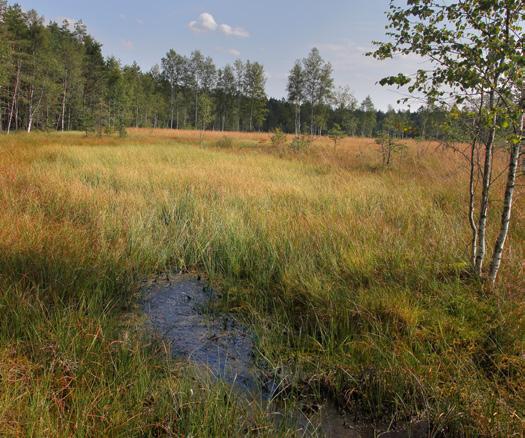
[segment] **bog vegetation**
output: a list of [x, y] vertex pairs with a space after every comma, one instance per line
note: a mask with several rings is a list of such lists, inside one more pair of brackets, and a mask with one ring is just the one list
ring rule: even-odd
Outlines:
[[[317, 140], [298, 153], [292, 148], [293, 137], [282, 138], [276, 147], [268, 134], [227, 134], [229, 146], [224, 149], [225, 133], [206, 134], [203, 142], [196, 131], [131, 130], [128, 137], [86, 137], [82, 134], [40, 134], [5, 136], [0, 139], [0, 264], [2, 322], [0, 328], [0, 429], [9, 435], [156, 435], [277, 434], [261, 407], [247, 413], [231, 391], [221, 385], [200, 383], [167, 359], [167, 353], [142, 337], [134, 310], [138, 281], [154, 273], [175, 269], [199, 270], [225, 292], [222, 305], [255, 329], [261, 363], [289, 385], [288, 397], [329, 397], [366, 420], [389, 418], [396, 424], [413, 419], [428, 419], [434, 430], [460, 434], [518, 435], [523, 427], [525, 369], [523, 359], [524, 338], [523, 261], [525, 253], [523, 198], [519, 198], [516, 218], [497, 290], [484, 294], [465, 262], [469, 240], [465, 219], [464, 162], [460, 155], [433, 143], [411, 141], [401, 156], [384, 169], [379, 148], [372, 139], [343, 139], [334, 151], [331, 139]], [[504, 152], [496, 153], [496, 168], [504, 168]]]
[[442, 2], [433, 0], [410, 1], [405, 7], [391, 1], [387, 42], [379, 43], [373, 55], [379, 59], [414, 54], [431, 60], [431, 69], [384, 78], [383, 84], [407, 86], [427, 99], [419, 111], [377, 111], [368, 97], [359, 106], [347, 88], [334, 88], [332, 67], [315, 48], [290, 68], [286, 100], [267, 99], [263, 65], [245, 60], [220, 68], [197, 50], [187, 57], [171, 50], [150, 73], [105, 57], [82, 23], [46, 24], [38, 14], [0, 0], [0, 132], [0, 198], [0, 431], [9, 436], [187, 436], [294, 435], [293, 426], [276, 422], [262, 403], [248, 403], [226, 385], [203, 377], [189, 365], [172, 360], [166, 347], [145, 332], [138, 307], [141, 281], [159, 273], [189, 271], [201, 273], [222, 292], [220, 307], [246, 323], [256, 336], [258, 366], [283, 384], [282, 403], [331, 400], [363, 421], [398, 425], [424, 420], [431, 435], [520, 436], [525, 428], [525, 275], [525, 223], [521, 166], [525, 103], [523, 76], [523, 0]]

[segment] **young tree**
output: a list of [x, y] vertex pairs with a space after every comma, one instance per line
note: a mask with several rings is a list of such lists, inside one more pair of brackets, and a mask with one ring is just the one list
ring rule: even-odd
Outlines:
[[221, 71], [219, 69], [217, 87], [217, 96], [220, 122], [219, 121], [220, 129], [224, 132], [226, 124], [228, 121], [228, 126], [231, 126], [231, 119], [232, 119], [235, 107], [236, 95], [236, 84], [234, 71], [231, 65], [227, 64]]
[[188, 62], [187, 58], [178, 54], [172, 48], [166, 55], [166, 56], [162, 58], [161, 63], [163, 76], [170, 86], [170, 128], [173, 129], [174, 125], [174, 120], [176, 117], [176, 128], [179, 129], [179, 117], [177, 103], [177, 93], [180, 87], [181, 87], [187, 82], [188, 70]]
[[[384, 78], [380, 83], [400, 86], [409, 85], [409, 92], [418, 91], [423, 93], [433, 102], [459, 106], [467, 104], [477, 109], [472, 112], [473, 126], [470, 136], [469, 222], [472, 230], [472, 262], [474, 272], [481, 277], [486, 256], [486, 239], [491, 189], [493, 185], [493, 158], [497, 134], [510, 127], [513, 132], [507, 136], [506, 148], [508, 152], [507, 181], [502, 203], [501, 222], [486, 278], [491, 286], [495, 282], [509, 228], [514, 193], [523, 139], [523, 116], [525, 103], [523, 97], [525, 59], [523, 29], [525, 9], [523, 0], [493, 0], [489, 1], [469, 0], [445, 2], [434, 0], [411, 1], [404, 7], [391, 0], [388, 16], [388, 35], [392, 41], [377, 44], [377, 50], [372, 54], [379, 59], [391, 58], [395, 53], [416, 54], [430, 61], [430, 69], [419, 69], [412, 79], [403, 74]], [[481, 190], [478, 216], [475, 220], [475, 177], [481, 173]], [[476, 157], [481, 146], [483, 155], [482, 165], [477, 169]]]
[[110, 132], [117, 130], [120, 135], [124, 137], [126, 130], [126, 120], [128, 119], [129, 103], [129, 94], [120, 64], [115, 58], [112, 57], [107, 60], [107, 74], [108, 94], [107, 92], [109, 114], [108, 117], [108, 127]]
[[242, 127], [243, 100], [245, 94], [245, 65], [241, 60], [237, 59], [234, 63], [234, 67], [236, 88], [236, 98], [237, 102], [236, 107], [236, 130], [240, 131]]
[[266, 80], [264, 72], [264, 67], [260, 64], [256, 62], [252, 63], [248, 60], [245, 64], [245, 80], [244, 78], [246, 96], [249, 107], [249, 130], [253, 132], [254, 126], [260, 127], [264, 121], [264, 118], [266, 114], [266, 99], [265, 86]]
[[336, 123], [345, 130], [347, 134], [354, 135], [357, 123], [357, 121], [354, 113], [357, 106], [357, 101], [347, 85], [343, 87], [338, 87], [334, 92], [332, 101], [334, 108], [334, 116], [337, 121]]
[[392, 161], [394, 153], [400, 152], [407, 148], [406, 146], [400, 143], [397, 143], [391, 134], [387, 132], [383, 132], [381, 136], [376, 139], [376, 144], [380, 145], [380, 149], [382, 160], [383, 167], [389, 167]]
[[202, 92], [207, 93], [214, 87], [216, 78], [216, 69], [212, 59], [209, 57], [204, 57], [199, 50], [192, 52], [189, 62], [188, 86], [193, 90], [194, 98], [194, 126], [197, 130], [199, 126], [198, 122], [199, 110], [199, 97]]
[[376, 112], [374, 105], [370, 96], [368, 96], [362, 101], [360, 109], [362, 114], [361, 123], [361, 135], [364, 136], [371, 137], [373, 134], [377, 123]]
[[287, 88], [289, 102], [294, 106], [295, 118], [295, 136], [299, 135], [301, 131], [301, 107], [305, 97], [305, 81], [304, 72], [300, 61], [296, 61], [289, 74]]
[[127, 127], [133, 125], [138, 128], [140, 124], [141, 116], [141, 112], [144, 107], [144, 91], [142, 81], [142, 74], [137, 63], [134, 63], [130, 66], [125, 66], [123, 69], [123, 79], [125, 83], [129, 98], [129, 104], [130, 106], [128, 114], [130, 118], [127, 124]]
[[315, 113], [318, 106], [328, 101], [332, 94], [333, 87], [332, 68], [331, 64], [323, 60], [317, 48], [313, 48], [307, 57], [302, 60], [304, 75], [304, 86], [305, 96], [310, 105], [310, 127], [311, 135], [315, 134]]
[[336, 123], [333, 126], [329, 132], [329, 138], [333, 141], [334, 145], [334, 153], [336, 150], [337, 144], [339, 140], [345, 137], [345, 132], [342, 130], [340, 125]]

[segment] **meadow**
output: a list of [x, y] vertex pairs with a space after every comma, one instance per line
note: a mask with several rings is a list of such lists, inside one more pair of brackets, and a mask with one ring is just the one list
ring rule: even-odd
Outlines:
[[[525, 211], [522, 185], [518, 193], [510, 236], [496, 290], [486, 290], [469, 275], [466, 164], [461, 155], [432, 142], [406, 140], [407, 149], [385, 170], [374, 139], [345, 138], [334, 147], [329, 139], [318, 138], [302, 150], [272, 143], [270, 134], [204, 133], [189, 131], [131, 129], [127, 138], [86, 136], [81, 133], [0, 136], [0, 426], [6, 436], [187, 436], [294, 435], [293, 429], [279, 430], [261, 404], [247, 407], [226, 385], [200, 379], [185, 365], [171, 360], [167, 350], [144, 331], [139, 308], [141, 281], [160, 273], [178, 271], [200, 272], [222, 293], [221, 308], [235, 314], [255, 332], [259, 365], [286, 384], [286, 398], [314, 401], [329, 398], [364, 422], [380, 421], [397, 425], [424, 419], [431, 425], [430, 433], [463, 436], [521, 436], [525, 426], [525, 275]], [[491, 210], [492, 225], [498, 224], [498, 210]], [[505, 166], [501, 152], [495, 165]]]

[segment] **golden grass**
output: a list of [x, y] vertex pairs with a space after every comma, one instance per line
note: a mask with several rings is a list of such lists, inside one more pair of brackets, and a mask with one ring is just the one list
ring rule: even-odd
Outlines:
[[[452, 433], [496, 435], [514, 433], [523, 427], [525, 365], [523, 359], [525, 224], [523, 195], [519, 194], [498, 291], [486, 295], [466, 274], [469, 235], [466, 219], [465, 164], [459, 155], [429, 142], [407, 141], [408, 149], [388, 170], [382, 169], [374, 140], [346, 138], [334, 149], [328, 139], [316, 139], [310, 149], [298, 153], [272, 146], [269, 134], [229, 133], [130, 129], [127, 139], [86, 137], [81, 134], [37, 134], [0, 137], [0, 308], [7, 309], [0, 333], [0, 355], [5, 359], [0, 370], [0, 426], [10, 434], [120, 434], [145, 435], [172, 430], [204, 436], [218, 430], [244, 434], [253, 420], [237, 411], [234, 403], [218, 404], [221, 388], [203, 387], [196, 412], [216, 413], [201, 422], [184, 407], [188, 402], [187, 382], [174, 372], [171, 389], [158, 386], [170, 375], [169, 366], [155, 351], [140, 352], [143, 340], [135, 330], [131, 347], [122, 342], [122, 305], [133, 305], [138, 280], [153, 273], [175, 268], [202, 270], [226, 292], [223, 305], [252, 324], [269, 366], [281, 369], [293, 388], [328, 393], [344, 406], [367, 416], [400, 421], [422, 417]], [[232, 147], [223, 149], [216, 143], [226, 135], [232, 138]], [[491, 213], [494, 225], [498, 220], [496, 207]], [[502, 153], [496, 166], [505, 166]]]

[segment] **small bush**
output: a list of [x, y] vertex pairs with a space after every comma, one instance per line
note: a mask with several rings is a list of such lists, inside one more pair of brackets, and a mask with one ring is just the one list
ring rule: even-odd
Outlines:
[[295, 152], [301, 152], [307, 150], [311, 145], [313, 141], [312, 137], [307, 135], [303, 135], [299, 136], [296, 136], [293, 140], [290, 145], [290, 149]]
[[401, 154], [406, 151], [407, 148], [405, 144], [395, 142], [392, 136], [388, 134], [383, 134], [378, 138], [374, 141], [380, 146], [380, 151], [382, 158], [382, 163], [384, 167], [388, 167], [392, 164], [394, 154]]
[[225, 136], [215, 142], [215, 146], [219, 148], [224, 148], [224, 149], [233, 147], [233, 139], [230, 137]]
[[285, 145], [286, 143], [286, 136], [281, 129], [277, 128], [278, 129], [275, 129], [271, 138], [271, 142], [272, 146], [276, 147], [280, 147]]

